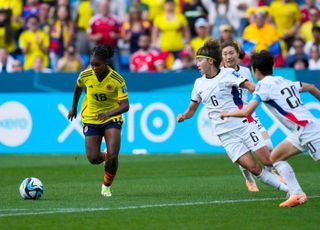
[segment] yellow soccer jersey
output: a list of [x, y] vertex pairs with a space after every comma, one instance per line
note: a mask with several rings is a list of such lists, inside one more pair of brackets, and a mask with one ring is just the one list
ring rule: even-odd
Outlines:
[[86, 96], [82, 104], [82, 109], [81, 113], [82, 117], [82, 122], [89, 124], [103, 124], [113, 119], [122, 119], [122, 115], [113, 116], [106, 120], [102, 121], [98, 120], [97, 117], [98, 114], [116, 109], [119, 105], [119, 101], [123, 100], [128, 98], [127, 88], [124, 79], [116, 72], [110, 68], [107, 76], [100, 82], [98, 80], [92, 68], [90, 68], [82, 72], [81, 72], [77, 80], [77, 85], [80, 87], [86, 87]]

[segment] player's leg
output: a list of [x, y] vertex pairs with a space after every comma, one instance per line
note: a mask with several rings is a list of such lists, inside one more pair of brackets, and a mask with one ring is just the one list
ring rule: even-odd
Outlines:
[[101, 126], [97, 125], [84, 124], [83, 132], [85, 136], [85, 142], [86, 154], [87, 158], [91, 164], [99, 164], [105, 161], [106, 157], [107, 154], [105, 152], [101, 152], [101, 145], [103, 134], [103, 130]]
[[103, 152], [101, 152], [100, 147], [101, 149], [102, 136], [86, 136], [85, 138], [86, 154], [87, 158], [91, 164], [100, 164], [105, 161], [106, 157], [107, 157], [107, 153]]
[[296, 178], [295, 174], [292, 168], [285, 160], [292, 156], [299, 154], [301, 151], [286, 139], [282, 142], [272, 151], [271, 155], [271, 159], [274, 163], [275, 168], [276, 168], [280, 175], [284, 177], [288, 186], [289, 190], [290, 198], [278, 206], [282, 207], [292, 207], [297, 205], [302, 204], [307, 201], [307, 197], [303, 191], [299, 183]]
[[109, 128], [105, 130], [105, 136], [104, 136], [106, 141], [108, 153], [107, 158], [105, 162], [104, 178], [102, 186], [102, 192], [101, 190], [102, 195], [107, 196], [111, 196], [111, 193], [110, 188], [116, 175], [118, 167], [118, 157], [120, 149], [121, 131], [121, 129], [117, 128]]
[[246, 186], [249, 192], [259, 192], [259, 190], [258, 186], [257, 186], [254, 178], [250, 171], [246, 169], [240, 165], [239, 164], [239, 168], [245, 180]]
[[264, 183], [273, 187], [281, 191], [289, 192], [287, 186], [279, 181], [275, 175], [264, 169], [260, 167], [260, 166], [253, 157], [249, 151], [238, 158], [236, 162], [240, 165], [248, 170], [260, 180]]
[[254, 124], [250, 125], [245, 124], [244, 126], [238, 129], [219, 135], [218, 136], [228, 155], [232, 162], [236, 162], [248, 170], [254, 175], [258, 177], [262, 182], [282, 191], [288, 191], [287, 186], [279, 182], [277, 178], [271, 173], [264, 169], [262, 169], [258, 163], [251, 154], [251, 151], [256, 151], [263, 147], [268, 152], [262, 137], [257, 128]]

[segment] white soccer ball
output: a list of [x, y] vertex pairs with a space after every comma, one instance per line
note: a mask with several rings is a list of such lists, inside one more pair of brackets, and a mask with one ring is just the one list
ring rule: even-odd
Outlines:
[[40, 198], [43, 195], [44, 191], [44, 187], [42, 183], [38, 178], [33, 177], [29, 177], [25, 179], [24, 179], [21, 184], [19, 189], [21, 197], [24, 199], [31, 199], [36, 200]]

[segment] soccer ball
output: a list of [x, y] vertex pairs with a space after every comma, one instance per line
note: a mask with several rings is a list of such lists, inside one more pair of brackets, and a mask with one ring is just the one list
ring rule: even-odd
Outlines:
[[21, 197], [24, 199], [31, 199], [36, 200], [40, 198], [43, 195], [44, 191], [44, 187], [42, 183], [38, 178], [33, 177], [29, 177], [25, 179], [24, 179], [21, 184], [19, 189]]

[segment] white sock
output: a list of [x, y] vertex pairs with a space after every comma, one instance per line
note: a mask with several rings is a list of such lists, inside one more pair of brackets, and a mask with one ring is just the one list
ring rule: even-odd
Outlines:
[[264, 183], [271, 186], [272, 187], [276, 188], [278, 190], [282, 191], [287, 192], [289, 191], [288, 186], [280, 182], [276, 176], [268, 171], [264, 169], [262, 169], [262, 172], [256, 177]]
[[239, 164], [240, 171], [241, 171], [244, 178], [251, 183], [252, 183], [256, 184], [255, 179], [254, 179], [252, 174], [246, 169], [240, 165]]
[[274, 164], [274, 166], [278, 172], [285, 180], [289, 189], [290, 196], [291, 195], [293, 195], [304, 194], [304, 193], [299, 183], [296, 178], [295, 174], [292, 168], [287, 161], [279, 161]]

